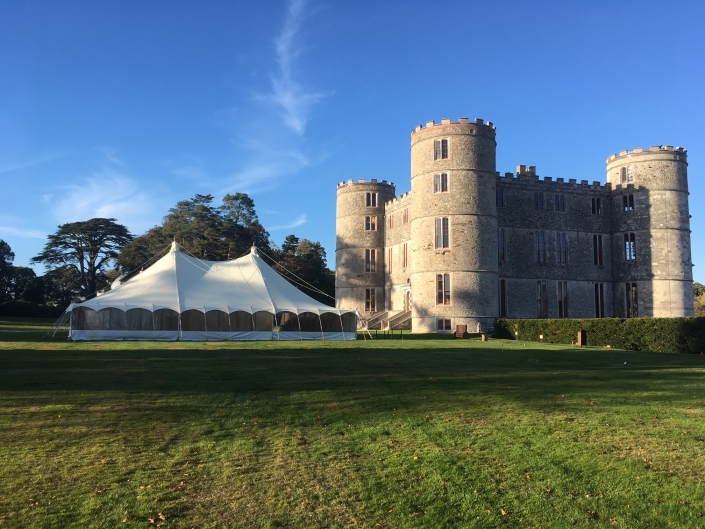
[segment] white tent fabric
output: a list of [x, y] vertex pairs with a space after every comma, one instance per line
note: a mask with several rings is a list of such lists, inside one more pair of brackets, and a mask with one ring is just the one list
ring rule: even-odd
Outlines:
[[178, 244], [174, 241], [168, 254], [139, 274], [106, 293], [87, 301], [69, 306], [71, 316], [70, 337], [74, 340], [117, 340], [134, 339], [157, 340], [286, 340], [296, 339], [343, 340], [356, 338], [356, 316], [354, 311], [340, 310], [320, 303], [298, 290], [263, 261], [254, 247], [250, 253], [236, 260], [220, 262], [198, 260], [181, 252]]

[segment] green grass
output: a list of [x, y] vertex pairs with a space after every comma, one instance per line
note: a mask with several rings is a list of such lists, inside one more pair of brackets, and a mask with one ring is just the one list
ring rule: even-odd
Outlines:
[[162, 527], [166, 528], [285, 527], [705, 527], [705, 360], [704, 356], [642, 353], [501, 341], [405, 339], [326, 343], [273, 342], [237, 343], [72, 342], [42, 339], [48, 322], [0, 320], [0, 527]]

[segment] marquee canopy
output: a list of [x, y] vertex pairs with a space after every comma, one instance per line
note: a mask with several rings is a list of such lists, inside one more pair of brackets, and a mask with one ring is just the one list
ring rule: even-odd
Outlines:
[[236, 260], [217, 262], [200, 260], [182, 253], [178, 244], [174, 241], [168, 254], [134, 277], [104, 294], [84, 302], [70, 305], [67, 310], [71, 316], [70, 337], [75, 340], [106, 339], [208, 340], [297, 339], [355, 339], [357, 319], [354, 311], [340, 310], [320, 303], [298, 290], [263, 261], [254, 247], [250, 253]]

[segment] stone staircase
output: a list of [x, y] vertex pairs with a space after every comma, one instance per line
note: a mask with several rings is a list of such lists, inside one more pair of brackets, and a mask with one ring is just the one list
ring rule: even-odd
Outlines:
[[381, 330], [381, 323], [388, 318], [390, 312], [384, 312], [376, 314], [376, 315], [365, 320], [367, 330]]
[[386, 330], [411, 330], [411, 311], [402, 311], [398, 312], [384, 320], [382, 323], [381, 329]]

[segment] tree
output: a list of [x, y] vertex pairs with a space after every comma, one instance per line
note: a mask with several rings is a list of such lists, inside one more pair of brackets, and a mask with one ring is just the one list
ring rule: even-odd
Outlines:
[[221, 206], [213, 206], [213, 195], [197, 195], [192, 199], [179, 201], [164, 218], [161, 226], [156, 226], [124, 247], [119, 256], [117, 263], [121, 271], [130, 272], [136, 269], [165, 250], [174, 239], [181, 244], [185, 250], [204, 260], [220, 261], [239, 257], [248, 251], [253, 244], [267, 253], [271, 252], [271, 243], [267, 231], [262, 227], [256, 214], [254, 202], [247, 194], [238, 193], [224, 196]]
[[693, 284], [694, 298], [698, 298], [704, 294], [705, 294], [705, 285], [702, 284], [698, 282], [694, 282]]
[[24, 299], [23, 296], [25, 289], [30, 282], [30, 281], [38, 279], [33, 269], [28, 267], [17, 266], [12, 268], [12, 271], [10, 279], [10, 285], [9, 292], [11, 299], [17, 300]]
[[68, 267], [60, 267], [49, 271], [42, 278], [44, 283], [45, 295], [45, 301], [56, 305], [60, 307], [65, 307], [75, 301], [80, 301], [81, 289], [78, 280], [78, 275], [75, 269]]
[[95, 218], [87, 221], [70, 223], [60, 225], [56, 233], [48, 236], [48, 240], [42, 253], [31, 259], [31, 263], [43, 263], [47, 268], [52, 269], [63, 268], [75, 271], [75, 280], [80, 288], [80, 292], [83, 297], [93, 294], [100, 287], [104, 286], [107, 282], [103, 275], [109, 263], [117, 258], [119, 250], [134, 238], [125, 226], [116, 223], [115, 219]]
[[300, 239], [294, 235], [288, 235], [280, 251], [274, 253], [275, 262], [270, 263], [271, 266], [306, 294], [323, 303], [334, 306], [335, 284], [335, 274], [326, 267], [326, 252], [319, 242], [315, 242], [305, 239]]
[[13, 262], [15, 255], [12, 251], [10, 246], [4, 241], [0, 239], [0, 302], [2, 302], [11, 299], [10, 295], [13, 267], [12, 262]]

